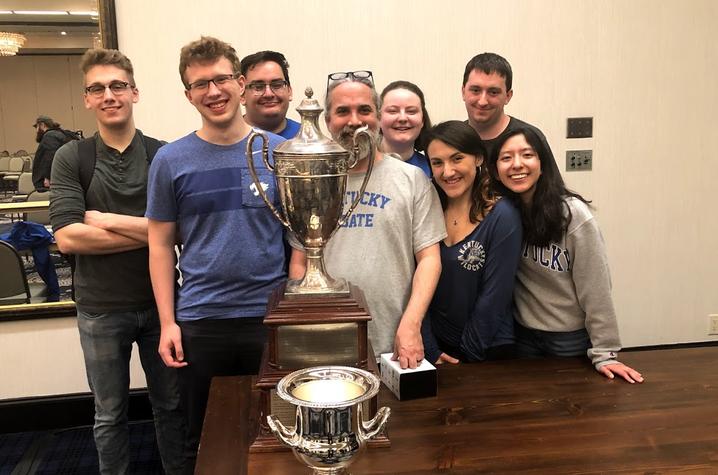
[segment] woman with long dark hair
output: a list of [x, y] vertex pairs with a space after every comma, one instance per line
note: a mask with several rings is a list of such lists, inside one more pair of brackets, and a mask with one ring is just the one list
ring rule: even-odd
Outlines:
[[512, 294], [522, 238], [520, 214], [511, 201], [495, 196], [490, 187], [490, 178], [483, 163], [486, 153], [478, 134], [468, 124], [458, 121], [447, 121], [436, 126], [427, 133], [427, 152], [432, 171], [434, 183], [441, 199], [448, 236], [440, 245], [442, 272], [437, 288], [422, 327], [422, 334], [426, 358], [433, 363], [476, 361], [507, 358], [513, 355], [513, 320], [511, 308]]
[[518, 356], [536, 357], [545, 355], [564, 356], [588, 355], [598, 372], [612, 379], [616, 374], [632, 383], [643, 381], [642, 374], [616, 360], [620, 345], [615, 313], [611, 296], [611, 287], [604, 241], [586, 199], [566, 188], [557, 166], [543, 143], [532, 130], [523, 128], [512, 132], [499, 143], [489, 161], [491, 175], [497, 180], [496, 187], [520, 206], [525, 242], [519, 266], [515, 291], [516, 347]]

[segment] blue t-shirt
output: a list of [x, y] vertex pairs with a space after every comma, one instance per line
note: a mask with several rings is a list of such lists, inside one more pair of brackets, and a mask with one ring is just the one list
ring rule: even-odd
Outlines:
[[[161, 148], [152, 162], [148, 182], [147, 217], [156, 221], [176, 222], [178, 236], [183, 246], [179, 260], [182, 282], [176, 293], [176, 320], [181, 321], [261, 316], [265, 314], [269, 294], [286, 276], [284, 269], [285, 255], [283, 240], [283, 227], [273, 215], [259, 194], [250, 174], [246, 159], [247, 138], [233, 145], [215, 145], [202, 140], [194, 132]], [[266, 168], [261, 157], [261, 140], [255, 140], [253, 158], [260, 183], [276, 208], [278, 203], [275, 177]], [[268, 134], [270, 151], [284, 140], [273, 134]]]
[[430, 165], [428, 160], [425, 155], [418, 151], [414, 151], [413, 155], [406, 161], [406, 163], [419, 167], [430, 179], [432, 175]]
[[300, 127], [300, 123], [290, 119], [286, 117], [286, 125], [284, 129], [277, 134], [286, 139], [291, 139], [295, 137], [299, 131]]
[[520, 213], [510, 201], [504, 198], [500, 200], [478, 226], [465, 238], [451, 247], [441, 242], [440, 247], [442, 266], [442, 273], [426, 317], [422, 324], [422, 335], [426, 357], [433, 364], [443, 352], [464, 361], [480, 361], [486, 358], [486, 349], [514, 342], [512, 306], [512, 299], [515, 277], [521, 252], [522, 228]]

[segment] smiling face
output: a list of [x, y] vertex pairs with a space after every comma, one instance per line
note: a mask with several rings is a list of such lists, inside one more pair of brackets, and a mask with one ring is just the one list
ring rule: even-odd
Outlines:
[[436, 139], [430, 142], [427, 148], [427, 154], [429, 159], [434, 180], [444, 192], [449, 200], [470, 199], [473, 185], [477, 177], [477, 169], [483, 162], [482, 157], [462, 152], [440, 140]]
[[504, 117], [504, 106], [508, 104], [514, 91], [507, 91], [505, 78], [496, 72], [486, 73], [475, 69], [469, 75], [466, 83], [462, 89], [462, 97], [467, 111], [469, 122], [476, 130], [482, 131], [498, 123]]
[[409, 144], [413, 145], [420, 133], [424, 122], [420, 97], [407, 89], [399, 88], [390, 91], [386, 93], [383, 99], [380, 124], [384, 140], [391, 146], [399, 146]]
[[280, 65], [273, 61], [265, 61], [250, 68], [241, 80], [243, 87], [241, 101], [246, 110], [246, 118], [248, 123], [269, 131], [278, 132], [282, 130], [292, 96], [292, 90], [290, 84], [275, 90], [270, 87], [265, 87], [261, 94], [257, 95], [248, 85], [253, 84], [263, 84], [268, 85], [274, 82], [286, 80]]
[[521, 197], [522, 201], [527, 205], [531, 203], [535, 192], [537, 183], [541, 175], [541, 164], [539, 156], [534, 149], [527, 141], [523, 133], [510, 137], [501, 147], [496, 165], [496, 169], [499, 179], [504, 186]]
[[331, 109], [325, 115], [327, 127], [333, 138], [345, 148], [351, 149], [353, 135], [355, 130], [364, 125], [368, 126], [370, 131], [377, 132], [379, 122], [377, 109], [372, 94], [372, 89], [367, 85], [361, 82], [348, 81], [339, 84], [329, 92], [330, 96], [329, 100]]
[[[118, 92], [112, 92], [107, 86], [100, 97], [85, 93], [84, 98], [85, 108], [94, 112], [99, 126], [103, 128], [117, 129], [126, 127], [132, 124], [133, 104], [139, 101], [139, 91], [133, 86]], [[95, 85], [108, 86], [114, 82], [121, 82], [133, 84], [133, 80], [125, 70], [111, 65], [97, 65], [90, 68], [85, 75], [85, 87]]]
[[[222, 130], [231, 126], [237, 118], [240, 104], [240, 86], [236, 79], [223, 82], [220, 86], [211, 81], [203, 90], [191, 88], [185, 91], [186, 97], [195, 107], [202, 117], [204, 129]], [[206, 62], [195, 62], [188, 65], [184, 73], [187, 84], [191, 85], [198, 81], [207, 81], [221, 76], [234, 74], [231, 62], [224, 56], [214, 61]]]

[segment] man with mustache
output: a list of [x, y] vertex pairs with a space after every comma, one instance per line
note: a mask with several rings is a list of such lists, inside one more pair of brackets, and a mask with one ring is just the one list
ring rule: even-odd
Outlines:
[[522, 127], [529, 128], [533, 130], [545, 144], [550, 153], [550, 148], [544, 135], [539, 129], [532, 125], [506, 114], [503, 109], [510, 101], [513, 95], [512, 84], [512, 70], [508, 61], [498, 54], [487, 52], [474, 56], [466, 65], [463, 78], [462, 89], [462, 96], [467, 112], [468, 118], [467, 123], [475, 129], [486, 148], [488, 157], [492, 155], [496, 145], [512, 131]]
[[299, 123], [286, 117], [290, 101], [292, 100], [292, 92], [288, 72], [289, 64], [282, 53], [271, 51], [260, 51], [242, 59], [240, 66], [241, 77], [240, 82], [243, 88], [240, 101], [245, 108], [244, 120], [251, 126], [275, 133], [287, 139], [293, 138], [299, 130]]
[[[367, 170], [369, 153], [375, 155], [375, 164], [365, 192], [353, 214], [328, 243], [324, 254], [328, 272], [334, 277], [342, 277], [360, 287], [364, 292], [372, 319], [369, 325], [369, 336], [376, 356], [392, 351], [403, 367], [415, 368], [425, 355], [420, 332], [421, 323], [433, 295], [441, 270], [439, 243], [446, 235], [442, 210], [436, 190], [420, 169], [375, 150], [360, 150], [362, 159], [349, 173], [344, 203], [347, 208], [357, 195]], [[369, 71], [331, 73], [327, 90], [325, 120], [331, 136], [344, 147], [350, 150], [354, 131], [365, 124], [376, 138], [379, 130], [379, 100]], [[302, 269], [294, 266], [294, 257], [289, 271], [293, 279], [303, 275]]]

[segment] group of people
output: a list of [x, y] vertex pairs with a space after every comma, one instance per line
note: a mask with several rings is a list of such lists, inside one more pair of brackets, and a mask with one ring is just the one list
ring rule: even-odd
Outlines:
[[[276, 181], [262, 162], [259, 143], [251, 157], [246, 156], [247, 138], [253, 126], [268, 132], [270, 149], [296, 134], [300, 124], [286, 117], [292, 93], [287, 60], [280, 52], [262, 51], [240, 59], [231, 44], [206, 36], [181, 48], [179, 70], [185, 96], [201, 115], [202, 127], [167, 145], [143, 134], [135, 127], [132, 110], [140, 97], [130, 60], [118, 50], [88, 50], [81, 62], [85, 82], [84, 105], [96, 115], [98, 131], [92, 138], [67, 143], [55, 153], [51, 177], [51, 219], [60, 251], [76, 255], [75, 286], [79, 331], [89, 383], [95, 398], [95, 437], [102, 473], [128, 473], [127, 408], [131, 346], [137, 342], [155, 418], [158, 445], [166, 473], [192, 473], [211, 381], [215, 375], [256, 374], [268, 332], [262, 322], [270, 292], [287, 278], [301, 278], [306, 267], [304, 250], [293, 239], [288, 250], [284, 230], [259, 195], [248, 170], [247, 159], [253, 160], [265, 193], [278, 205]], [[370, 70], [329, 73], [325, 104], [326, 126], [335, 141], [348, 148], [355, 130], [364, 125], [378, 138], [373, 171], [355, 219], [341, 227], [324, 250], [329, 274], [347, 279], [363, 289], [372, 318], [368, 332], [376, 354], [392, 352], [402, 367], [415, 367], [425, 356], [431, 363], [455, 363], [527, 356], [588, 354], [601, 374], [641, 382], [641, 374], [617, 361], [619, 342], [603, 240], [585, 199], [565, 187], [544, 135], [538, 129], [503, 112], [512, 95], [510, 65], [497, 54], [483, 53], [468, 62], [461, 89], [469, 120], [445, 122], [432, 127], [422, 91], [409, 81], [394, 81], [378, 94]], [[349, 174], [344, 203], [353, 202], [369, 165], [366, 157]]]

